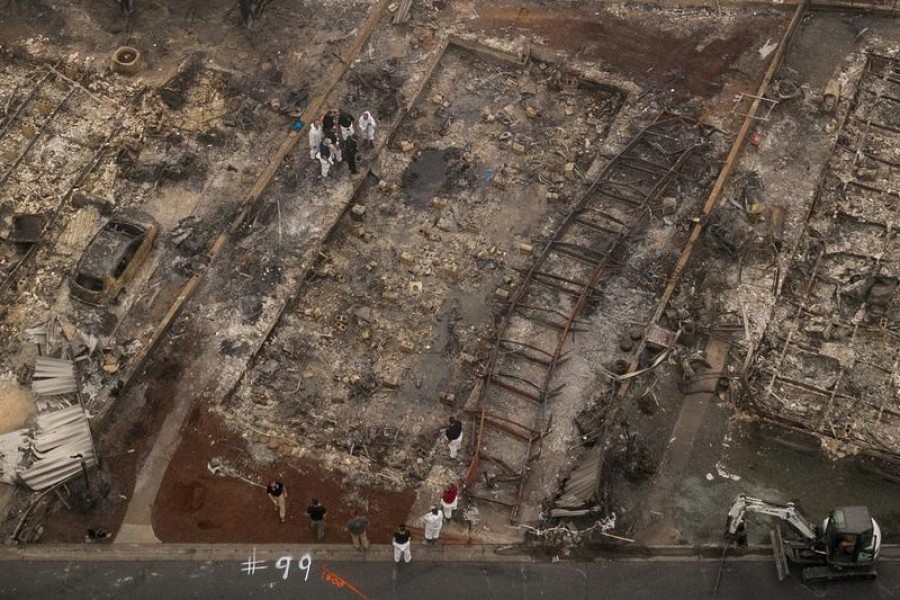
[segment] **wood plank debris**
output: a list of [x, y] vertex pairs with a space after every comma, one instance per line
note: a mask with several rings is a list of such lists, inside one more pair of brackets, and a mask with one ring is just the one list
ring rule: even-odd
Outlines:
[[395, 13], [392, 21], [395, 25], [404, 23], [409, 20], [409, 13], [412, 4], [412, 0], [402, 0], [399, 5]]

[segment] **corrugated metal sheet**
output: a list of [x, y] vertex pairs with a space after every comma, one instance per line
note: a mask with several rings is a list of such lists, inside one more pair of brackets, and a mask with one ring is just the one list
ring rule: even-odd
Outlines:
[[47, 328], [46, 323], [38, 326], [31, 328], [25, 330], [25, 333], [31, 341], [43, 348], [47, 343]]
[[76, 377], [74, 364], [71, 360], [52, 358], [42, 356], [37, 358], [32, 383], [32, 389], [39, 396], [50, 396], [78, 392], [78, 385]]
[[61, 395], [59, 396], [44, 396], [35, 398], [35, 403], [37, 407], [37, 412], [40, 414], [55, 412], [72, 406], [78, 404], [77, 399], [72, 399], [72, 395]]
[[594, 447], [589, 449], [584, 453], [579, 462], [579, 466], [574, 469], [565, 483], [560, 496], [553, 505], [557, 507], [571, 509], [581, 508], [593, 501], [598, 488], [600, 473], [599, 469], [602, 453], [602, 444], [598, 444]]
[[16, 483], [17, 475], [16, 470], [24, 454], [23, 449], [27, 441], [27, 429], [21, 429], [0, 436], [0, 481], [11, 484]]
[[73, 406], [56, 412], [44, 414], [37, 417], [37, 427], [28, 453], [36, 460], [30, 465], [17, 471], [20, 479], [31, 490], [42, 491], [80, 473], [82, 456], [88, 466], [93, 466], [96, 462], [91, 433], [87, 416], [80, 406]]
[[110, 349], [114, 347], [114, 338], [110, 336], [101, 338], [81, 331], [74, 325], [54, 315], [46, 323], [24, 330], [29, 339], [39, 346], [42, 357], [62, 355], [76, 357], [86, 352], [88, 356], [92, 356], [97, 349]]
[[57, 316], [53, 315], [48, 321], [41, 325], [31, 328], [25, 330], [26, 335], [35, 343], [39, 346], [42, 355], [48, 355], [57, 353], [66, 341], [62, 325]]
[[35, 366], [34, 378], [45, 378], [63, 376], [67, 375], [74, 377], [74, 365], [72, 361], [65, 359], [53, 358], [42, 356], [37, 358]]
[[74, 377], [55, 377], [55, 378], [40, 380], [33, 380], [32, 384], [32, 388], [35, 393], [41, 396], [50, 396], [76, 392], [78, 389], [77, 382]]

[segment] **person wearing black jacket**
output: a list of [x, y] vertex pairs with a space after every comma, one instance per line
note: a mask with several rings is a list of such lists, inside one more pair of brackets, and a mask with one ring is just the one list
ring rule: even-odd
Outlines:
[[400, 524], [396, 532], [394, 533], [392, 542], [394, 550], [394, 557], [395, 563], [399, 563], [402, 557], [405, 563], [409, 563], [411, 560], [411, 552], [410, 548], [411, 544], [410, 540], [411, 536], [409, 532], [406, 528], [405, 524]]
[[317, 540], [321, 541], [325, 535], [325, 520], [326, 508], [321, 504], [317, 498], [313, 498], [311, 506], [308, 507], [307, 512], [310, 522], [310, 527], [315, 530], [316, 534]]
[[358, 144], [354, 135], [345, 139], [343, 151], [344, 156], [343, 157], [349, 168], [351, 174], [356, 175], [358, 172], [356, 164], [356, 159], [358, 152]]
[[448, 441], [449, 454], [451, 459], [455, 459], [462, 442], [463, 435], [462, 424], [456, 417], [451, 416], [449, 420], [449, 425], [445, 431], [445, 434]]
[[337, 112], [333, 109], [329, 109], [323, 114], [322, 121], [323, 132], [330, 132], [334, 133], [337, 117]]
[[340, 128], [341, 138], [342, 140], [346, 140], [355, 134], [354, 123], [354, 119], [352, 115], [342, 110], [339, 114], [338, 119], [338, 124]]
[[286, 509], [287, 493], [283, 482], [276, 480], [271, 480], [266, 488], [267, 495], [274, 506], [279, 515], [280, 521], [284, 523], [286, 516]]

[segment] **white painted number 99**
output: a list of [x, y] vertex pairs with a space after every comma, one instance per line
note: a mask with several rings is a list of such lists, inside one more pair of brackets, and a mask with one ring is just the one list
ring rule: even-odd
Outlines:
[[290, 568], [293, 557], [289, 555], [280, 557], [276, 562], [276, 568], [283, 570], [283, 575], [282, 577], [285, 581], [288, 577]]
[[298, 569], [305, 571], [305, 577], [304, 581], [308, 581], [312, 563], [312, 557], [308, 554], [304, 554], [298, 561]]
[[[275, 563], [276, 568], [283, 570], [282, 580], [286, 580], [288, 578], [291, 565], [294, 557], [290, 555], [282, 556]], [[300, 570], [305, 572], [305, 576], [304, 581], [308, 581], [309, 574], [311, 569], [312, 561], [310, 554], [305, 554], [298, 560], [297, 565]]]

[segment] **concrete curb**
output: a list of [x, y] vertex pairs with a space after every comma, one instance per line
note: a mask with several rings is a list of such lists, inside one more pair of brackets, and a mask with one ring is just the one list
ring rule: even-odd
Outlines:
[[[365, 552], [357, 551], [350, 545], [249, 544], [209, 545], [175, 544], [86, 544], [35, 545], [0, 548], [0, 562], [19, 561], [142, 561], [243, 562], [253, 555], [259, 560], [273, 560], [286, 555], [297, 557], [308, 555], [316, 562], [389, 562], [393, 560], [393, 547], [385, 544], [373, 545]], [[415, 560], [442, 562], [549, 562], [545, 560], [537, 560], [526, 554], [498, 554], [494, 552], [499, 548], [514, 552], [519, 548], [511, 546], [477, 545], [453, 545], [429, 547], [413, 542], [412, 551]]]
[[[0, 562], [26, 561], [95, 562], [159, 561], [164, 562], [242, 562], [255, 555], [256, 559], [273, 561], [283, 556], [308, 556], [317, 562], [392, 562], [394, 549], [388, 545], [372, 545], [366, 553], [358, 551], [348, 544], [316, 545], [280, 544], [228, 544], [206, 545], [184, 544], [102, 544], [41, 544], [0, 547]], [[438, 545], [433, 548], [414, 543], [412, 550], [415, 561], [470, 563], [528, 563], [621, 561], [668, 562], [722, 560], [722, 545], [634, 547], [623, 553], [624, 547], [600, 553], [595, 558], [570, 558], [528, 554], [524, 547], [511, 545]], [[772, 549], [766, 545], [731, 550], [725, 560], [729, 562], [755, 562], [772, 560]], [[900, 561], [900, 545], [887, 545], [882, 548], [881, 561]]]

